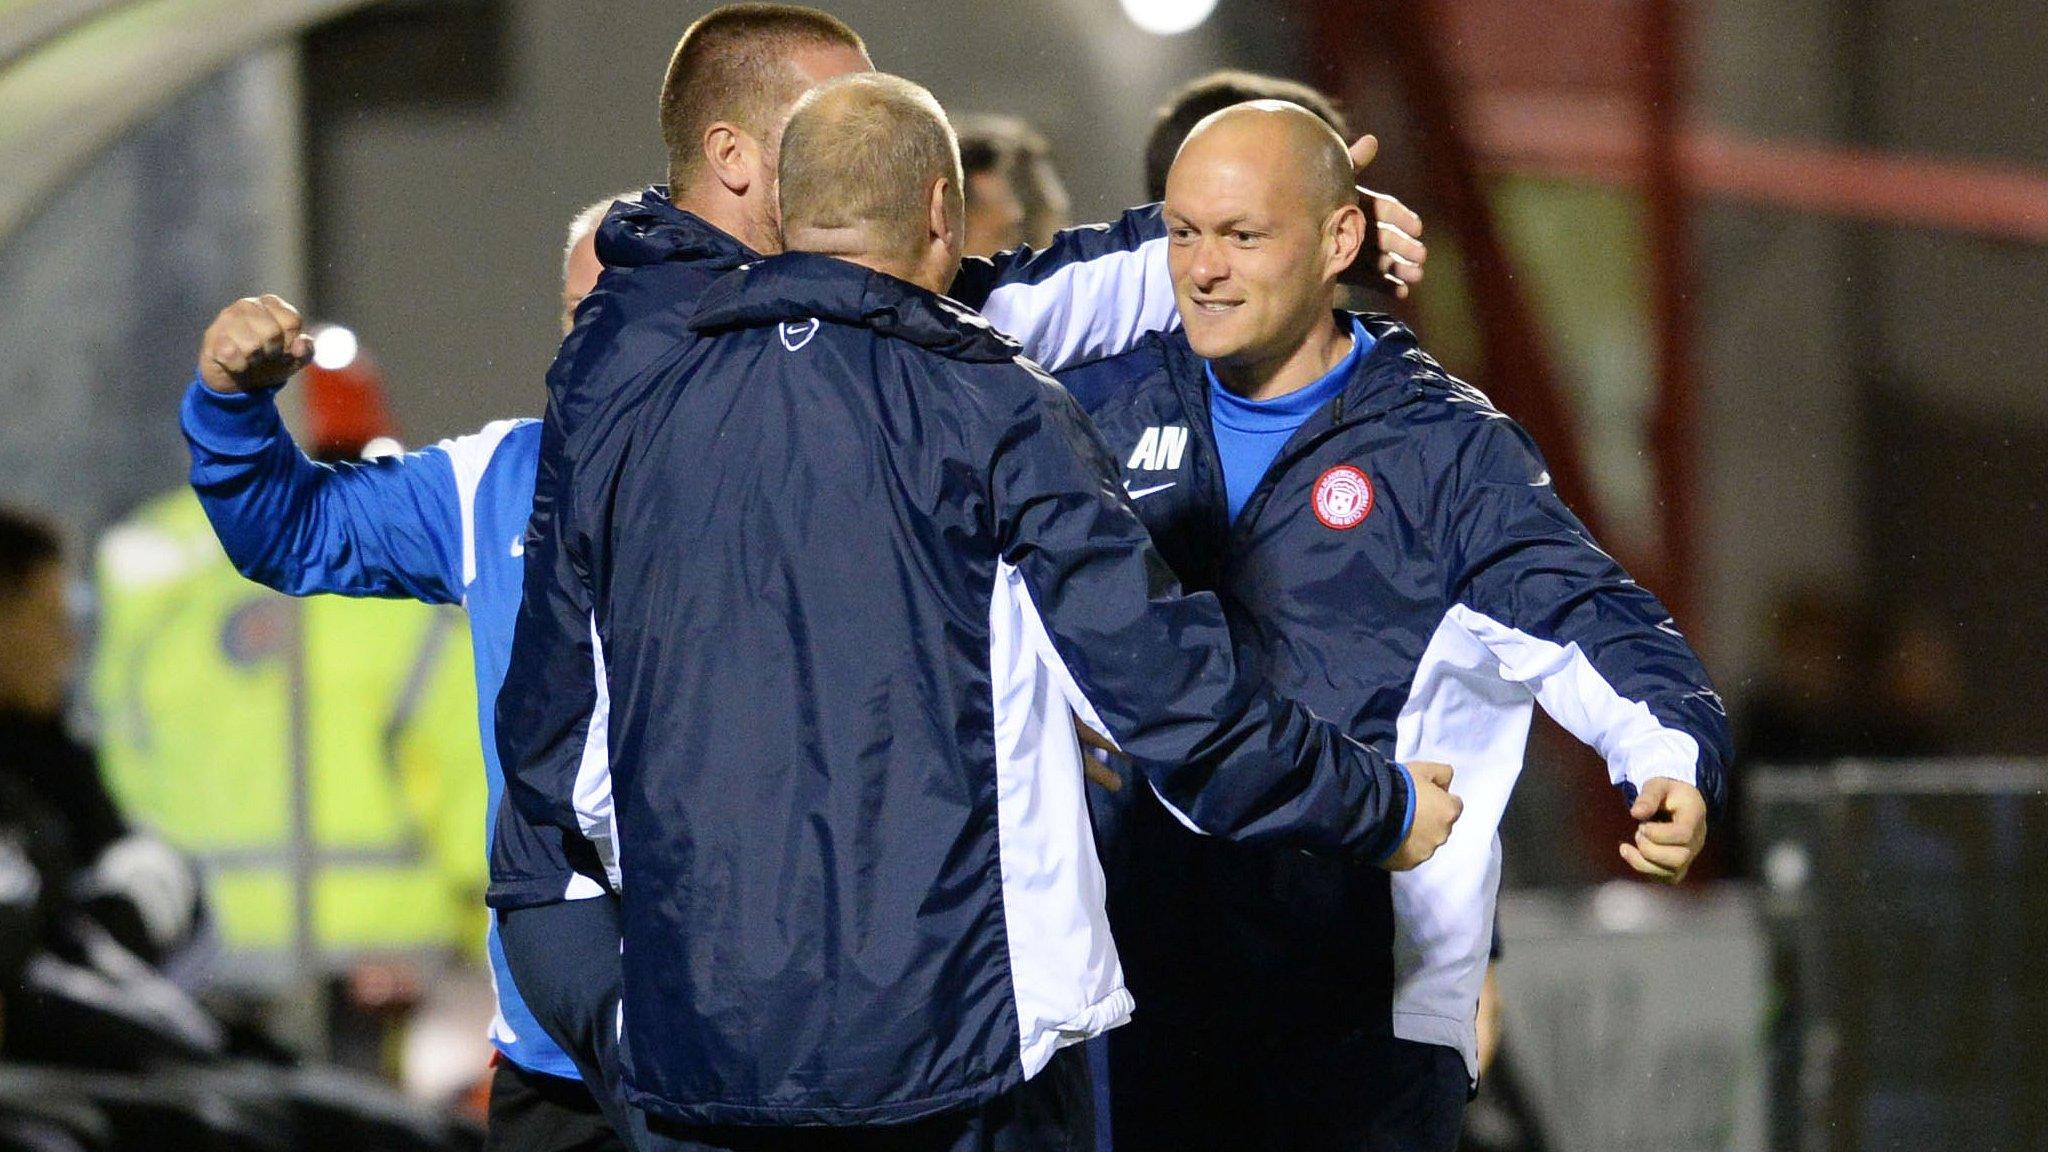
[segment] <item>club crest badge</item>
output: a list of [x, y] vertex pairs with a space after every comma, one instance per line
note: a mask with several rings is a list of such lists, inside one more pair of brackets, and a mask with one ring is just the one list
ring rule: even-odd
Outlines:
[[1367, 475], [1352, 465], [1337, 465], [1326, 470], [1315, 483], [1312, 496], [1312, 508], [1318, 520], [1332, 530], [1347, 530], [1361, 523], [1370, 512], [1374, 501], [1373, 489]]

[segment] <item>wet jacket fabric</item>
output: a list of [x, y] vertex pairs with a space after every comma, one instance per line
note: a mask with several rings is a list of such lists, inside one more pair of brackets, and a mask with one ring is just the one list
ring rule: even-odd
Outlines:
[[1426, 355], [1406, 327], [1382, 317], [1339, 315], [1374, 339], [1342, 391], [1297, 429], [1233, 521], [1212, 429], [1208, 372], [1180, 332], [1150, 338], [1132, 353], [1061, 374], [1109, 442], [1136, 510], [1186, 587], [1217, 592], [1242, 618], [1271, 682], [1396, 759], [1450, 762], [1465, 809], [1451, 839], [1428, 864], [1404, 873], [1191, 837], [1137, 789], [1123, 789], [1105, 819], [1123, 832], [1111, 855], [1112, 904], [1136, 994], [1165, 1016], [1306, 1038], [1364, 1031], [1457, 1048], [1474, 1064], [1476, 1002], [1487, 958], [1501, 855], [1495, 831], [1519, 772], [1535, 705], [1605, 757], [1611, 779], [1626, 795], [1655, 775], [1695, 783], [1718, 808], [1730, 746], [1725, 713], [1699, 662], [1661, 604], [1597, 546], [1554, 491], [1539, 451], [1520, 427]]
[[1121, 1023], [1133, 1009], [1107, 924], [1073, 721], [1077, 716], [1115, 739], [1188, 826], [1256, 841], [1384, 856], [1398, 837], [1408, 791], [1402, 771], [1244, 674], [1216, 598], [1182, 596], [1117, 487], [1116, 470], [1077, 404], [970, 309], [903, 282], [829, 257], [790, 253], [720, 279], [688, 321], [699, 338], [591, 445], [569, 490], [606, 670], [611, 786], [623, 882], [625, 1074], [635, 1103], [688, 1124], [885, 1125], [981, 1104], [1043, 1069], [1056, 1050]]
[[[606, 863], [599, 879], [618, 885], [606, 729], [607, 690], [592, 615], [581, 530], [555, 511], [582, 462], [603, 457], [627, 412], [661, 381], [694, 341], [686, 323], [699, 295], [715, 278], [758, 257], [730, 235], [672, 204], [659, 186], [615, 206], [597, 231], [596, 248], [605, 270], [584, 302], [548, 376], [549, 403], [540, 445], [524, 598], [497, 733], [515, 801], [587, 839]], [[1077, 363], [1125, 351], [1143, 335], [1176, 323], [1160, 210], [1151, 206], [1126, 212], [1112, 223], [1065, 230], [1043, 250], [1022, 249], [964, 263], [952, 293], [1046, 365]], [[495, 879], [489, 896], [493, 906], [514, 907], [546, 898], [558, 881], [535, 885]]]

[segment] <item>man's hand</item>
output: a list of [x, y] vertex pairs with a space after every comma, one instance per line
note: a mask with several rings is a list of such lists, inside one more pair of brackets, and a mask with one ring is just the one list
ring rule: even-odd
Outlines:
[[1639, 825], [1633, 842], [1619, 845], [1620, 855], [1635, 871], [1670, 885], [1680, 883], [1704, 846], [1707, 829], [1706, 806], [1703, 795], [1696, 787], [1671, 778], [1655, 777], [1644, 783], [1629, 814]]
[[1446, 764], [1417, 761], [1405, 765], [1414, 784], [1415, 814], [1408, 835], [1392, 855], [1381, 863], [1389, 871], [1405, 871], [1424, 863], [1446, 842], [1462, 812], [1462, 800], [1448, 791], [1454, 770]]
[[1108, 737], [1096, 731], [1077, 718], [1074, 725], [1077, 736], [1084, 749], [1082, 760], [1087, 779], [1113, 793], [1121, 792], [1124, 784], [1122, 777], [1105, 763], [1084, 751], [1090, 749], [1102, 752], [1107, 756], [1121, 759], [1125, 756]]
[[[1361, 206], [1374, 224], [1376, 258], [1369, 274], [1365, 268], [1355, 266], [1356, 277], [1346, 277], [1347, 281], [1375, 287], [1405, 300], [1412, 286], [1421, 282], [1428, 253], [1420, 238], [1423, 228], [1421, 218], [1395, 197], [1359, 186]], [[1362, 174], [1376, 156], [1378, 147], [1377, 137], [1367, 134], [1351, 145], [1350, 152], [1355, 172]]]
[[220, 393], [239, 393], [279, 387], [312, 359], [313, 339], [303, 331], [303, 321], [298, 311], [278, 296], [266, 295], [238, 300], [219, 313], [202, 338], [198, 362], [200, 377], [207, 388]]

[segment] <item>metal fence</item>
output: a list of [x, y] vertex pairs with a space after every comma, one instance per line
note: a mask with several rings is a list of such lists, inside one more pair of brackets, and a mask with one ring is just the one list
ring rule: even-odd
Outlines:
[[2048, 762], [2029, 761], [1850, 762], [1803, 770], [1752, 769], [1746, 786], [1771, 948], [1773, 1007], [1770, 1030], [1773, 1147], [1796, 1152], [1879, 1149], [1970, 1149], [1975, 1152], [2048, 1148], [2048, 982], [2040, 961], [2048, 945]]

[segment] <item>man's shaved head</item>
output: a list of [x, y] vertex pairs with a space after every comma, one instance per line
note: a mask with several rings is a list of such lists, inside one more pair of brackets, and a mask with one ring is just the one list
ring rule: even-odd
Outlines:
[[1338, 134], [1309, 110], [1285, 101], [1254, 101], [1218, 111], [1197, 124], [1180, 150], [1168, 176], [1164, 206], [1169, 239], [1169, 262], [1185, 332], [1194, 350], [1214, 367], [1226, 388], [1261, 400], [1303, 385], [1331, 366], [1349, 342], [1349, 331], [1333, 319], [1338, 276], [1358, 258], [1370, 228], [1357, 202], [1349, 153]]
[[[791, 248], [896, 264], [924, 262], [933, 257], [933, 242], [950, 245], [955, 266], [965, 226], [958, 141], [942, 107], [926, 89], [894, 75], [870, 72], [844, 76], [816, 87], [799, 100], [783, 136], [778, 198], [786, 243]], [[951, 281], [951, 270], [939, 282]]]
[[1186, 158], [1208, 163], [1227, 156], [1243, 163], [1273, 162], [1265, 170], [1269, 175], [1295, 177], [1287, 183], [1298, 183], [1308, 206], [1319, 218], [1357, 200], [1354, 168], [1343, 138], [1316, 114], [1297, 104], [1279, 100], [1257, 100], [1224, 108], [1202, 119], [1190, 132], [1175, 159], [1176, 167]]

